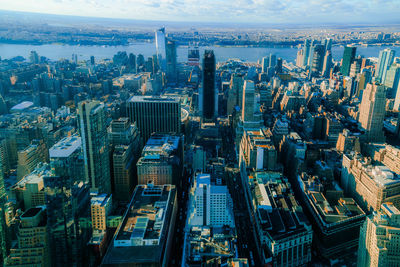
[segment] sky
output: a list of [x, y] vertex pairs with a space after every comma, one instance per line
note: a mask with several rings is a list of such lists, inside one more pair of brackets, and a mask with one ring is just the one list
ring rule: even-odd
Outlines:
[[400, 23], [400, 0], [0, 0], [0, 9], [15, 11], [98, 17], [146, 20], [179, 21], [217, 22], [228, 23], [263, 23], [280, 24], [289, 23], [293, 24], [310, 23], [314, 24], [325, 23], [365, 23], [369, 24], [384, 23]]

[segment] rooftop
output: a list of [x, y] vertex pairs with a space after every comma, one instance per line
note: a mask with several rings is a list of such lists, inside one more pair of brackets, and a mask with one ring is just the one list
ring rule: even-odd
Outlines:
[[103, 265], [110, 265], [132, 263], [159, 263], [162, 259], [165, 243], [169, 233], [169, 226], [173, 213], [173, 208], [176, 197], [176, 188], [172, 185], [155, 186], [151, 185], [138, 185], [135, 190], [131, 201], [122, 221], [115, 234], [114, 239], [103, 260]]
[[159, 102], [174, 103], [178, 103], [179, 105], [180, 101], [179, 98], [175, 97], [165, 96], [148, 96], [134, 95], [127, 101], [130, 102]]
[[64, 138], [50, 148], [49, 151], [50, 158], [58, 158], [63, 157], [67, 158], [77, 150], [81, 148], [81, 137], [80, 137], [76, 135], [72, 135]]

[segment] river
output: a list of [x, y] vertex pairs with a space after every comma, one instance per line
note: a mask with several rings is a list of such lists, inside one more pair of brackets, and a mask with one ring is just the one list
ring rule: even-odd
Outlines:
[[[110, 58], [119, 51], [126, 51], [127, 53], [142, 54], [146, 57], [152, 56], [155, 52], [155, 47], [154, 43], [135, 43], [127, 46], [89, 46], [67, 45], [56, 44], [36, 45], [14, 44], [0, 44], [0, 58], [7, 59], [17, 56], [22, 56], [28, 60], [30, 51], [35, 50], [40, 56], [44, 56], [52, 60], [57, 60], [61, 58], [71, 59], [72, 54], [78, 54], [78, 60], [88, 60], [92, 54], [97, 59], [103, 59]], [[295, 61], [298, 48], [296, 47], [244, 47], [220, 47], [213, 46], [199, 48], [202, 55], [205, 49], [213, 49], [218, 62], [225, 61], [230, 58], [236, 58], [250, 62], [255, 62], [263, 57], [272, 53], [277, 55], [277, 57], [281, 57], [285, 60], [293, 62]], [[357, 47], [357, 55], [362, 55], [366, 57], [379, 57], [379, 51], [385, 48], [393, 48], [398, 56], [400, 52], [400, 47], [384, 47], [370, 46], [368, 47]], [[177, 51], [177, 56], [178, 62], [183, 62], [187, 60], [187, 46], [178, 46]], [[332, 49], [333, 58], [339, 62], [342, 57], [344, 47], [334, 46]]]

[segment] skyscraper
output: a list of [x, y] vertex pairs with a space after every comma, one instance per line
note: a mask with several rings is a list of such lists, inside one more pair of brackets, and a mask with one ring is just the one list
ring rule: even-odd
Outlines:
[[181, 124], [181, 112], [180, 103], [178, 98], [171, 97], [139, 96], [134, 96], [128, 100], [128, 115], [131, 122], [136, 122], [138, 128], [143, 139], [143, 142], [146, 143], [152, 133], [179, 133]]
[[368, 141], [375, 142], [380, 142], [384, 141], [383, 126], [383, 122], [385, 115], [385, 103], [386, 105], [385, 87], [382, 85], [372, 84], [368, 84], [366, 88], [363, 93], [362, 100], [359, 110], [359, 121], [363, 129], [365, 129]]
[[343, 57], [342, 61], [341, 70], [340, 69], [341, 73], [345, 76], [348, 76], [350, 72], [350, 68], [353, 61], [355, 57], [356, 53], [356, 47], [352, 47], [346, 46], [344, 49]]
[[330, 71], [332, 67], [332, 54], [330, 50], [327, 50], [325, 54], [323, 63], [322, 74], [325, 77], [329, 77]]
[[243, 94], [242, 115], [242, 121], [244, 122], [253, 121], [254, 117], [254, 111], [255, 91], [254, 82], [250, 80], [246, 80], [243, 87], [244, 87]]
[[159, 29], [155, 32], [156, 52], [158, 61], [158, 65], [162, 68], [160, 69], [165, 72], [166, 68], [166, 42], [165, 29], [164, 27]]
[[314, 46], [313, 53], [313, 59], [311, 67], [311, 72], [314, 73], [318, 73], [322, 71], [324, 60], [325, 51], [325, 47], [323, 45], [319, 44], [318, 44]]
[[79, 118], [79, 128], [82, 141], [85, 165], [85, 173], [90, 185], [92, 191], [97, 191], [100, 193], [104, 193], [111, 194], [111, 185], [109, 161], [109, 153], [107, 133], [106, 117], [103, 103], [96, 101], [84, 101], [79, 104], [78, 110]]
[[200, 174], [195, 177], [193, 196], [193, 202], [192, 210], [190, 214], [189, 224], [193, 226], [205, 226], [220, 227], [228, 224], [230, 227], [234, 227], [234, 222], [232, 208], [232, 200], [226, 185], [218, 185], [212, 182], [210, 174]]
[[303, 65], [304, 67], [307, 66], [310, 54], [311, 43], [309, 39], [307, 39], [304, 41], [303, 50]]
[[376, 71], [375, 73], [375, 77], [379, 82], [384, 83], [386, 76], [386, 74], [388, 69], [392, 64], [394, 60], [395, 55], [395, 51], [391, 49], [383, 49], [385, 50], [381, 50], [379, 54], [379, 58]]
[[168, 83], [176, 83], [177, 81], [177, 61], [176, 46], [175, 41], [168, 39], [167, 38], [166, 47], [166, 78]]
[[203, 82], [201, 98], [203, 117], [203, 119], [212, 120], [217, 114], [217, 109], [218, 105], [215, 81], [216, 63], [214, 54], [213, 50], [207, 50], [204, 52], [203, 63]]

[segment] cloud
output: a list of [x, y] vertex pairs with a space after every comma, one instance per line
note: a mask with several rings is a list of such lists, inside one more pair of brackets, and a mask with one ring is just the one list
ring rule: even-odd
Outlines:
[[0, 0], [0, 5], [11, 10], [41, 12], [45, 11], [51, 13], [72, 15], [143, 19], [154, 20], [187, 21], [232, 22], [290, 23], [327, 22], [337, 22], [341, 23], [356, 22], [366, 22], [373, 23], [389, 21], [396, 21], [400, 10], [400, 0], [394, 0], [199, 0], [71, 0]]

